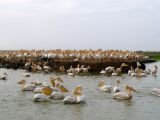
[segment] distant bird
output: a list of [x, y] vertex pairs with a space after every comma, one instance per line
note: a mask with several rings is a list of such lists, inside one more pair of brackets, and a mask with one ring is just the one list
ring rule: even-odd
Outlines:
[[98, 84], [99, 90], [105, 92], [111, 92], [112, 87], [110, 86], [112, 85], [105, 85], [103, 80], [100, 80]]
[[160, 89], [159, 88], [155, 88], [152, 90], [152, 94], [160, 97]]
[[154, 65], [154, 67], [152, 71], [151, 70], [152, 75], [156, 75], [158, 69], [157, 65]]

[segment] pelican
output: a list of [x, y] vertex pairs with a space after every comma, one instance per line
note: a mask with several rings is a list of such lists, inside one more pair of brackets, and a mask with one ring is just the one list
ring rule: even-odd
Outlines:
[[47, 73], [51, 71], [51, 67], [46, 65], [46, 66], [43, 67], [44, 71]]
[[152, 75], [156, 75], [158, 67], [156, 66], [158, 65], [154, 65], [154, 67], [152, 71], [151, 70]]
[[98, 86], [100, 91], [107, 92], [111, 92], [111, 88], [113, 88], [109, 85], [104, 85], [104, 81], [102, 80], [100, 80]]
[[160, 97], [160, 89], [159, 88], [155, 88], [152, 90], [152, 94]]
[[105, 68], [106, 73], [112, 73], [114, 69], [115, 68], [110, 66]]
[[135, 70], [136, 75], [137, 74], [142, 72], [143, 70], [139, 68], [141, 65], [139, 62], [137, 62], [137, 66]]
[[115, 93], [120, 92], [120, 89], [118, 85], [121, 83], [119, 79], [116, 80], [116, 85], [113, 90], [114, 92]]
[[50, 94], [50, 99], [57, 99], [55, 100], [59, 99], [63, 99], [64, 97], [64, 93], [66, 92], [70, 92], [62, 85], [61, 85], [58, 87], [60, 91], [53, 91], [51, 95]]
[[100, 72], [100, 74], [104, 75], [105, 73], [106, 75], [106, 72], [103, 68]]
[[51, 77], [50, 79], [50, 83], [51, 83], [53, 87], [51, 88], [55, 91], [59, 91], [59, 88], [60, 84], [64, 82], [60, 77], [55, 78]]
[[134, 70], [132, 66], [131, 66], [129, 71], [128, 69], [128, 74], [130, 77], [133, 72], [134, 74]]
[[42, 93], [35, 94], [34, 97], [34, 101], [37, 102], [47, 102], [53, 90], [48, 86], [49, 87], [43, 87], [42, 89]]
[[78, 104], [86, 102], [85, 101], [82, 91], [82, 86], [78, 85], [80, 86], [78, 86], [74, 89], [73, 94], [72, 96], [68, 96], [64, 98], [63, 102], [65, 103], [63, 104]]
[[36, 93], [42, 93], [42, 87], [36, 87], [33, 92]]
[[125, 91], [127, 92], [118, 92], [113, 95], [114, 100], [115, 99], [124, 100], [130, 100], [132, 97], [131, 91], [137, 92], [136, 91], [136, 90], [131, 87], [127, 85], [125, 87]]
[[32, 91], [37, 87], [33, 84], [26, 84], [26, 80], [22, 80], [18, 82], [19, 85], [20, 83], [22, 91]]
[[114, 68], [112, 75], [113, 76], [119, 76], [121, 74], [118, 74], [115, 70]]
[[72, 72], [69, 72], [68, 74], [69, 76], [73, 76], [76, 75]]
[[122, 70], [122, 68], [128, 66], [127, 64], [123, 63], [122, 63], [120, 68], [118, 68], [116, 69], [116, 73], [121, 74]]

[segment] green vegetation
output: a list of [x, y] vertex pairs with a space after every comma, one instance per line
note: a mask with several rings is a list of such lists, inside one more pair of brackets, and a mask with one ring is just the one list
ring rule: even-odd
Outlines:
[[160, 61], [160, 52], [154, 51], [143, 51], [142, 53], [147, 56], [149, 56], [149, 57], [158, 61]]

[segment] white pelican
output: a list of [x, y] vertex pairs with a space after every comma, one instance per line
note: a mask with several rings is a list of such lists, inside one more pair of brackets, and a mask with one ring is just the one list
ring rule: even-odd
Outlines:
[[131, 87], [127, 85], [125, 87], [125, 91], [127, 92], [118, 92], [113, 95], [114, 100], [115, 99], [126, 100], [128, 100], [132, 98], [131, 90], [132, 91], [136, 92], [136, 90]]
[[51, 67], [49, 66], [44, 66], [43, 68], [46, 73], [50, 72], [51, 71]]
[[100, 72], [100, 74], [104, 75], [105, 73], [106, 75], [106, 72], [103, 68]]
[[57, 99], [55, 100], [59, 99], [63, 99], [64, 97], [64, 93], [66, 92], [70, 92], [62, 85], [61, 85], [58, 87], [60, 91], [53, 91], [51, 95], [50, 94], [50, 99]]
[[73, 76], [76, 75], [72, 72], [69, 72], [68, 74], [69, 76]]
[[77, 86], [73, 92], [73, 96], [69, 96], [65, 97], [63, 101], [65, 105], [66, 104], [75, 104], [84, 103], [85, 101], [82, 91], [82, 86]]
[[154, 65], [154, 67], [152, 71], [151, 70], [152, 75], [156, 75], [158, 67], [156, 66], [158, 65]]
[[138, 74], [142, 72], [143, 70], [139, 68], [141, 65], [138, 61], [137, 63], [137, 67], [135, 69], [135, 73]]
[[120, 68], [118, 68], [116, 69], [116, 73], [121, 74], [122, 70], [122, 68], [128, 66], [127, 64], [123, 63], [122, 63]]
[[105, 68], [106, 73], [112, 73], [114, 69], [115, 68], [110, 66]]
[[160, 89], [159, 88], [155, 88], [152, 90], [152, 94], [160, 97]]
[[33, 84], [26, 84], [26, 80], [22, 80], [18, 82], [19, 85], [20, 83], [22, 91], [32, 91], [37, 87]]
[[114, 93], [120, 92], [120, 87], [118, 85], [121, 83], [119, 79], [116, 80], [116, 85], [113, 89]]
[[37, 102], [47, 102], [53, 90], [48, 86], [49, 87], [43, 87], [42, 89], [42, 93], [35, 94], [34, 97], [34, 101]]
[[55, 78], [52, 77], [51, 76], [50, 81], [53, 87], [51, 88], [55, 91], [59, 91], [59, 87], [61, 84], [61, 83], [65, 82], [59, 77]]
[[112, 87], [110, 86], [112, 85], [104, 85], [104, 81], [102, 80], [100, 80], [98, 84], [99, 90], [105, 92], [111, 92]]
[[131, 66], [129, 71], [128, 69], [128, 74], [130, 77], [133, 72], [134, 74], [134, 70], [132, 66]]

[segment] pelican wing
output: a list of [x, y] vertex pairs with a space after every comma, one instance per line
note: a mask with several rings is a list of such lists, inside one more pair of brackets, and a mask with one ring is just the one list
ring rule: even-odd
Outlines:
[[114, 94], [113, 97], [113, 98], [118, 99], [129, 99], [129, 97], [127, 93], [123, 92], [118, 92]]

